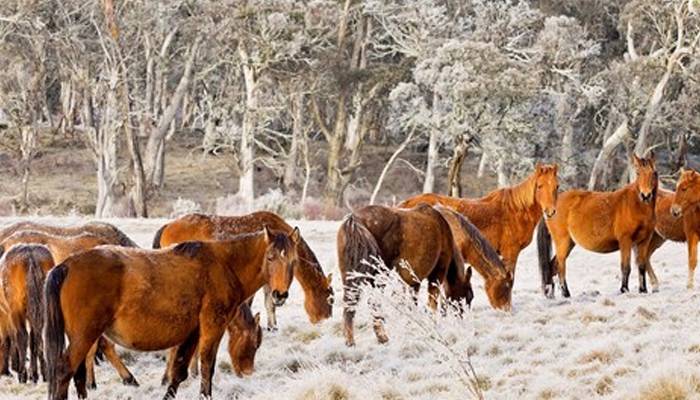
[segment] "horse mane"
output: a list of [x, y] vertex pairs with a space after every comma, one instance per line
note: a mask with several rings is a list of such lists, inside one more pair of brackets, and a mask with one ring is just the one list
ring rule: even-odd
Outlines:
[[[83, 226], [84, 228], [88, 228], [92, 226], [96, 227], [100, 227], [110, 230], [116, 240], [118, 245], [125, 247], [133, 247], [138, 248], [139, 246], [130, 238], [122, 231], [117, 227], [109, 223], [103, 222], [90, 222]], [[88, 231], [84, 233], [90, 233], [96, 236], [101, 236], [100, 234], [93, 232]]]
[[204, 243], [200, 241], [185, 241], [187, 242], [182, 242], [174, 246], [173, 251], [175, 254], [187, 256], [193, 258], [197, 256], [203, 247]]
[[500, 275], [505, 276], [507, 270], [501, 258], [493, 247], [484, 237], [477, 227], [472, 223], [463, 215], [448, 208], [440, 206], [434, 207], [441, 213], [446, 212], [450, 213], [456, 217], [459, 222], [462, 229], [466, 233], [470, 240], [471, 247], [475, 250], [478, 256], [486, 262], [481, 266], [486, 266], [490, 268], [485, 272], [494, 277]]
[[535, 203], [535, 186], [536, 182], [535, 177], [535, 172], [518, 184], [513, 186], [501, 189], [491, 193], [487, 198], [491, 197], [491, 195], [500, 195], [503, 202], [518, 210], [526, 210], [532, 207]]

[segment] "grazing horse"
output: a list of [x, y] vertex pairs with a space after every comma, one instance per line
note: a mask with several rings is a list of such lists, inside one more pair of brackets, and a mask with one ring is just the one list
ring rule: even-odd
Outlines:
[[435, 206], [450, 226], [456, 246], [465, 262], [471, 265], [478, 271], [485, 281], [484, 286], [489, 302], [493, 308], [507, 311], [511, 310], [511, 297], [513, 285], [512, 273], [508, 271], [501, 259], [493, 248], [474, 225], [466, 218], [452, 209], [439, 206]]
[[533, 174], [516, 186], [496, 190], [479, 199], [463, 199], [435, 194], [421, 194], [405, 200], [398, 206], [408, 208], [423, 203], [434, 205], [438, 204], [452, 209], [467, 217], [469, 221], [475, 225], [503, 259], [509, 271], [514, 275], [519, 253], [532, 242], [533, 233], [541, 217], [550, 218], [556, 213], [556, 203], [558, 190], [557, 165], [538, 164]]
[[[554, 293], [553, 275], [558, 273], [561, 292], [564, 297], [570, 297], [566, 276], [566, 260], [572, 249], [577, 244], [588, 250], [600, 253], [608, 253], [620, 250], [621, 258], [622, 281], [620, 291], [624, 293], [629, 291], [628, 283], [631, 270], [630, 262], [632, 249], [636, 247], [640, 292], [646, 292], [646, 279], [645, 275], [649, 258], [649, 247], [655, 224], [655, 207], [658, 177], [655, 167], [655, 160], [653, 154], [648, 158], [640, 158], [634, 155], [632, 160], [637, 176], [635, 181], [614, 192], [598, 192], [575, 190], [564, 192], [559, 196], [556, 207], [558, 211], [556, 215], [543, 221], [538, 230], [538, 254], [543, 290], [547, 297], [553, 297]], [[551, 258], [551, 247], [552, 239], [555, 245], [556, 257]]]
[[[300, 232], [295, 228], [291, 234], [267, 231], [236, 236], [229, 240], [204, 242], [184, 242], [164, 250], [146, 250], [112, 246], [103, 246], [71, 256], [49, 273], [45, 286], [46, 311], [45, 328], [45, 348], [50, 400], [67, 399], [69, 380], [74, 377], [79, 397], [86, 398], [85, 375], [85, 358], [93, 343], [103, 335], [125, 347], [142, 351], [156, 351], [178, 346], [172, 376], [165, 398], [174, 398], [180, 383], [187, 377], [187, 366], [198, 345], [201, 362], [201, 397], [210, 398], [215, 359], [221, 337], [236, 311], [258, 288], [257, 282], [262, 279], [271, 287], [273, 300], [280, 306], [286, 300], [293, 275], [293, 265], [298, 262], [297, 247]], [[65, 350], [65, 335], [69, 340], [69, 346]]]
[[[12, 351], [17, 357], [17, 378], [20, 383], [26, 383], [28, 378], [25, 362], [28, 344], [30, 349], [30, 366], [29, 377], [35, 384], [39, 378], [39, 371], [38, 364], [41, 364], [41, 375], [45, 377], [42, 337], [43, 321], [43, 297], [42, 293], [45, 274], [55, 265], [50, 252], [45, 246], [32, 244], [18, 244], [9, 249], [0, 260], [0, 337], [0, 343], [12, 343]], [[1, 361], [5, 366], [11, 352], [2, 351], [0, 355]]]
[[[266, 227], [288, 233], [292, 232], [292, 227], [279, 216], [270, 212], [261, 211], [241, 216], [224, 216], [197, 214], [189, 214], [181, 217], [165, 225], [158, 230], [153, 241], [153, 248], [155, 249], [190, 240], [221, 240], [234, 235], [258, 231]], [[331, 285], [331, 274], [326, 277], [314, 253], [302, 238], [299, 242], [297, 249], [301, 262], [295, 267], [294, 272], [295, 277], [300, 283], [305, 295], [304, 305], [309, 319], [313, 324], [331, 317], [332, 311], [333, 292]], [[269, 288], [264, 287], [269, 331], [277, 328], [274, 303], [270, 299]]]
[[[71, 255], [99, 246], [109, 244], [123, 243], [124, 241], [117, 236], [110, 233], [104, 236], [99, 236], [95, 234], [86, 232], [73, 236], [57, 236], [52, 234], [34, 231], [15, 231], [0, 242], [0, 255], [5, 249], [9, 249], [19, 244], [40, 244], [46, 246], [50, 253], [55, 264], [59, 264]], [[98, 345], [107, 359], [117, 371], [124, 384], [138, 386], [138, 383], [119, 356], [112, 342], [107, 340], [101, 340]], [[98, 349], [97, 342], [87, 360], [87, 383], [89, 388], [96, 388], [94, 373], [94, 356]], [[30, 300], [41, 301], [41, 297], [34, 297]], [[31, 261], [24, 258], [24, 262]]]
[[0, 243], [14, 233], [22, 231], [32, 231], [44, 233], [62, 237], [75, 236], [86, 233], [103, 238], [107, 243], [129, 247], [138, 247], [126, 234], [113, 225], [102, 222], [90, 222], [86, 224], [63, 227], [48, 225], [30, 221], [25, 221], [12, 224], [0, 230]]
[[[355, 345], [353, 323], [355, 308], [359, 300], [359, 288], [364, 283], [374, 284], [374, 279], [365, 277], [356, 277], [352, 274], [377, 275], [376, 269], [363, 262], [371, 262], [373, 258], [381, 259], [386, 266], [397, 271], [403, 280], [417, 292], [423, 279], [428, 279], [429, 303], [431, 308], [436, 309], [439, 292], [439, 284], [443, 283], [447, 298], [458, 301], [465, 300], [470, 305], [473, 295], [470, 283], [471, 269], [465, 270], [463, 261], [454, 241], [449, 225], [438, 211], [428, 205], [423, 204], [411, 209], [397, 209], [381, 206], [367, 206], [355, 211], [345, 219], [338, 232], [337, 243], [339, 266], [344, 286], [344, 330], [348, 347]], [[382, 318], [375, 314], [373, 323], [376, 336], [381, 344], [389, 340], [384, 330]], [[411, 271], [400, 266], [405, 260], [410, 266]]]

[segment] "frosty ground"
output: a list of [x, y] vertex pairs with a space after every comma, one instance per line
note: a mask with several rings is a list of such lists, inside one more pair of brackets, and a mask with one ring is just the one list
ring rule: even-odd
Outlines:
[[[619, 254], [599, 255], [576, 248], [569, 259], [568, 278], [572, 299], [545, 300], [540, 293], [536, 251], [532, 245], [521, 254], [517, 270], [512, 314], [493, 311], [489, 307], [478, 274], [472, 279], [475, 295], [471, 311], [464, 320], [437, 322], [455, 351], [469, 354], [485, 397], [490, 399], [525, 398], [664, 398], [666, 393], [676, 393], [692, 399], [700, 396], [700, 288], [690, 292], [685, 286], [687, 270], [685, 245], [666, 243], [651, 259], [661, 281], [660, 293], [637, 294], [637, 275], [633, 268], [631, 294], [619, 295]], [[450, 362], [432, 350], [435, 337], [418, 333], [400, 312], [387, 315], [387, 328], [391, 339], [387, 345], [377, 345], [366, 308], [358, 310], [356, 331], [357, 347], [347, 348], [341, 335], [342, 293], [336, 259], [335, 240], [338, 222], [299, 221], [298, 225], [327, 272], [333, 272], [336, 301], [333, 318], [319, 325], [310, 325], [303, 310], [301, 289], [297, 283], [292, 287], [290, 301], [278, 311], [279, 331], [266, 333], [256, 359], [256, 373], [241, 380], [230, 373], [229, 358], [223, 341], [218, 357], [214, 386], [214, 398], [271, 399], [468, 399], [467, 389], [450, 367]], [[115, 371], [104, 362], [96, 370], [98, 389], [88, 395], [94, 399], [131, 399], [160, 398], [165, 391], [159, 384], [164, 366], [163, 353], [143, 353], [121, 350], [129, 367], [142, 386], [135, 388], [122, 386]], [[142, 246], [149, 247], [154, 233], [166, 220], [112, 220]], [[25, 386], [5, 377], [0, 380], [0, 399], [37, 399], [46, 397], [46, 385]], [[197, 398], [199, 380], [189, 378], [178, 393], [180, 399]], [[77, 217], [65, 218], [36, 218], [42, 222], [62, 224], [81, 222]], [[265, 314], [258, 296], [253, 309]], [[9, 218], [0, 220], [0, 227], [15, 220]], [[421, 305], [427, 295], [422, 291]]]

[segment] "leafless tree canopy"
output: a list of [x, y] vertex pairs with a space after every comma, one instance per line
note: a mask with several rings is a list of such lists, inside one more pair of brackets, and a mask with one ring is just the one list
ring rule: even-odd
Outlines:
[[[499, 185], [508, 185], [528, 172], [538, 160], [559, 163], [564, 187], [612, 188], [630, 179], [629, 154], [656, 150], [662, 175], [672, 177], [699, 145], [700, 128], [700, 3], [696, 0], [345, 0], [341, 1], [237, 0], [166, 1], [162, 0], [5, 0], [0, 7], [0, 104], [3, 121], [0, 149], [16, 157], [22, 178], [21, 203], [28, 206], [32, 166], [45, 135], [70, 134], [79, 136], [93, 155], [97, 180], [96, 216], [124, 215], [147, 216], [149, 200], [166, 185], [165, 162], [171, 140], [182, 132], [196, 132], [200, 137], [200, 152], [231, 158], [231, 179], [237, 182], [239, 196], [248, 203], [271, 188], [256, 184], [257, 170], [268, 169], [276, 178], [274, 186], [294, 198], [318, 195], [328, 204], [345, 205], [348, 186], [363, 186], [375, 202], [390, 168], [408, 163], [401, 155], [405, 151], [423, 152], [421, 161], [412, 160], [409, 167], [422, 178], [424, 190], [461, 194], [465, 159], [479, 166], [469, 176], [495, 175]], [[364, 151], [369, 146], [386, 148], [386, 167], [376, 172], [363, 168], [377, 152]], [[308, 194], [310, 176], [321, 175], [320, 193]], [[436, 176], [448, 176], [444, 185]]]

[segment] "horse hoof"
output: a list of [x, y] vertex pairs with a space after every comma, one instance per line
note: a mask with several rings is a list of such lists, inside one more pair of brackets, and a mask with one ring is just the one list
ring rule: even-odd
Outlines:
[[639, 290], [640, 293], [647, 293], [647, 289], [643, 287], [640, 287]]
[[276, 332], [278, 329], [279, 328], [275, 325], [268, 325], [267, 327], [267, 331], [270, 332]]
[[138, 387], [139, 385], [135, 378], [134, 379], [133, 375], [131, 375], [124, 379], [123, 380], [123, 384], [127, 386], [131, 386]]
[[628, 293], [629, 291], [629, 289], [628, 288], [623, 286], [623, 287], [620, 288], [620, 293], [625, 294], [623, 293]]
[[87, 389], [90, 390], [96, 390], [97, 388], [97, 386], [95, 382], [87, 384]]
[[20, 372], [18, 375], [18, 379], [19, 383], [24, 384], [26, 384], [28, 379], [28, 376], [26, 372]]

